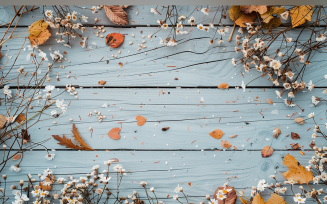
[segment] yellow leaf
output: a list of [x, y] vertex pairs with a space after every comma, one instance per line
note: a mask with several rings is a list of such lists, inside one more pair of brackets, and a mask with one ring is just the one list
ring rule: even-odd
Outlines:
[[272, 18], [269, 22], [269, 23], [264, 24], [263, 27], [264, 28], [269, 29], [271, 27], [275, 27], [275, 28], [279, 26], [280, 26], [281, 22], [280, 18], [278, 17], [274, 17], [276, 18]]
[[261, 18], [262, 18], [264, 23], [269, 23], [270, 20], [274, 18], [273, 14], [281, 14], [285, 11], [287, 10], [283, 7], [285, 6], [278, 7], [274, 6], [269, 9], [268, 10], [268, 11], [262, 14], [261, 13]]
[[242, 203], [245, 204], [249, 204], [249, 202], [248, 201], [244, 199], [240, 196], [241, 197], [239, 197]]
[[231, 6], [231, 8], [229, 10], [229, 17], [232, 19], [230, 20], [236, 21], [243, 13], [240, 8], [240, 6]]
[[313, 13], [313, 12], [312, 8], [315, 6], [311, 5], [301, 5], [299, 6], [295, 6], [290, 12], [290, 14], [292, 25], [293, 28], [303, 24], [307, 21], [311, 21], [311, 17]]
[[287, 166], [288, 167], [288, 171], [283, 173], [281, 173], [288, 181], [290, 180], [298, 182], [300, 184], [308, 183], [313, 180], [313, 175], [311, 171], [306, 171], [306, 169], [301, 165], [298, 162], [294, 157], [288, 154], [284, 157], [283, 165]]
[[253, 200], [251, 204], [265, 204], [264, 199], [259, 195], [261, 194], [257, 193], [256, 196], [253, 197]]
[[241, 6], [240, 7], [240, 8], [244, 13], [249, 14], [253, 12], [254, 11], [259, 13], [262, 14], [266, 12], [267, 12], [267, 6], [263, 5], [243, 5]]
[[30, 35], [38, 37], [42, 31], [43, 31], [48, 28], [48, 23], [42, 19], [39, 20], [35, 22], [29, 27], [28, 31], [30, 34]]
[[282, 197], [278, 195], [275, 193], [264, 203], [267, 204], [287, 204]]
[[51, 34], [48, 29], [46, 29], [42, 31], [41, 32], [38, 36], [31, 35], [31, 33], [28, 37], [29, 41], [30, 39], [31, 46], [40, 45], [44, 43], [48, 40], [51, 35]]
[[256, 19], [256, 14], [257, 13], [253, 12], [250, 14], [246, 14], [244, 13], [234, 22], [238, 25], [242, 27], [246, 27], [245, 23], [249, 23], [254, 22], [255, 17]]

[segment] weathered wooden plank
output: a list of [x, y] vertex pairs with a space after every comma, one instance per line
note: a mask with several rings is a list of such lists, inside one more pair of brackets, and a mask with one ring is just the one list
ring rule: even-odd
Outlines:
[[[66, 113], [55, 119], [48, 115], [55, 107], [49, 108], [39, 122], [29, 130], [34, 142], [45, 140], [53, 135], [64, 135], [72, 138], [72, 123], [76, 124], [80, 134], [93, 149], [112, 150], [175, 150], [179, 149], [197, 151], [203, 150], [222, 149], [221, 140], [214, 140], [209, 134], [213, 130], [220, 129], [225, 133], [222, 140], [227, 140], [238, 150], [260, 150], [265, 146], [271, 146], [275, 149], [287, 150], [291, 149], [290, 143], [298, 143], [306, 149], [310, 149], [311, 138], [313, 123], [309, 121], [303, 125], [296, 124], [293, 119], [300, 116], [306, 119], [309, 113], [315, 112], [319, 124], [324, 126], [326, 104], [322, 102], [316, 107], [310, 104], [312, 95], [327, 100], [321, 89], [315, 89], [310, 93], [299, 93], [293, 101], [304, 109], [303, 113], [299, 107], [288, 108], [282, 99], [277, 99], [274, 89], [247, 89], [245, 93], [240, 89], [221, 90], [217, 89], [100, 89], [78, 89], [78, 100], [64, 92], [59, 98], [65, 99], [65, 104], [70, 104]], [[109, 130], [115, 127], [122, 127], [121, 140], [113, 140], [107, 136]], [[108, 117], [99, 123], [95, 113], [91, 118], [86, 114], [95, 110]], [[63, 149], [64, 147], [57, 144], [56, 140], [52, 139], [45, 145], [50, 149]], [[148, 120], [143, 126], [137, 126], [135, 116], [141, 115]], [[273, 139], [272, 132], [275, 127], [279, 127], [282, 133], [277, 139]], [[300, 134], [301, 140], [294, 140], [289, 136], [293, 131]], [[37, 110], [36, 101], [31, 104], [36, 107], [28, 112], [30, 117]], [[272, 99], [275, 103], [269, 106], [264, 99]], [[169, 131], [162, 131], [162, 127], [170, 127]], [[1, 112], [5, 112], [5, 106], [1, 105]], [[63, 91], [55, 91], [51, 94], [56, 95]], [[232, 135], [239, 135], [235, 138], [227, 138]], [[271, 113], [278, 110], [278, 115]], [[102, 107], [106, 102], [107, 108]], [[58, 122], [55, 126], [52, 121]], [[70, 117], [75, 121], [69, 121]], [[28, 124], [34, 124], [33, 120]], [[93, 128], [91, 132], [88, 127]], [[17, 110], [13, 109], [12, 114]]]
[[[98, 10], [98, 12], [93, 14], [91, 10], [89, 10], [92, 6], [88, 5], [83, 7], [87, 9], [82, 9], [83, 6], [70, 6], [70, 10], [75, 11], [80, 15], [84, 15], [88, 17], [88, 23], [82, 23], [88, 26], [99, 25], [122, 27], [149, 26], [158, 26], [157, 20], [164, 20], [166, 15], [167, 8], [162, 8], [162, 6], [152, 5], [134, 5], [129, 7], [125, 10], [128, 16], [129, 24], [125, 26], [118, 26], [109, 21], [109, 20], [105, 14], [104, 9]], [[225, 25], [234, 25], [234, 23], [229, 17], [228, 9], [231, 7], [226, 5], [222, 6], [210, 6], [209, 15], [205, 15], [199, 10], [203, 7], [207, 7], [207, 5], [199, 6], [192, 5], [184, 6], [178, 5], [177, 10], [179, 15], [192, 16], [196, 19], [196, 24], [203, 24], [207, 25], [211, 23], [218, 24], [222, 14], [227, 14], [226, 19], [222, 19], [221, 23]], [[24, 13], [24, 18], [21, 18], [18, 25], [23, 26], [29, 26], [33, 22], [44, 17], [42, 6], [36, 6], [41, 8], [25, 14]], [[1, 6], [0, 9], [1, 10], [0, 14], [1, 24], [9, 23], [15, 13], [13, 6]], [[157, 8], [161, 15], [156, 15], [150, 12], [151, 8]], [[52, 6], [46, 6], [43, 10], [54, 10]], [[290, 25], [290, 18], [286, 21], [282, 20], [285, 25]], [[315, 21], [316, 19], [317, 12], [315, 12], [312, 17], [312, 21]], [[286, 9], [290, 9], [292, 6], [285, 6]], [[97, 18], [101, 21], [97, 22], [96, 23], [95, 18]], [[27, 6], [28, 10], [32, 6]], [[321, 22], [322, 26], [326, 22]], [[190, 25], [187, 22], [186, 25]]]
[[[217, 187], [222, 185], [228, 180], [230, 185], [239, 189], [246, 188], [246, 195], [249, 195], [251, 187], [257, 185], [258, 179], [265, 179], [269, 184], [274, 180], [268, 176], [275, 174], [278, 181], [283, 181], [283, 177], [279, 173], [287, 170], [287, 167], [282, 165], [282, 157], [288, 153], [284, 151], [276, 151], [270, 158], [262, 158], [259, 152], [244, 151], [240, 152], [209, 151], [199, 152], [177, 151], [135, 151], [131, 152], [117, 151], [100, 151], [94, 152], [60, 151], [50, 152], [56, 154], [52, 162], [45, 159], [46, 152], [34, 151], [24, 153], [24, 159], [20, 166], [21, 172], [10, 172], [7, 167], [2, 173], [7, 175], [10, 186], [21, 179], [26, 180], [26, 175], [30, 173], [37, 178], [38, 173], [42, 173], [47, 167], [53, 172], [56, 178], [63, 177], [68, 180], [67, 175], [71, 175], [76, 179], [90, 172], [93, 165], [100, 165], [100, 172], [107, 168], [103, 161], [113, 158], [118, 158], [124, 169], [126, 169], [127, 175], [123, 178], [120, 190], [120, 195], [126, 196], [136, 190], [143, 196], [145, 196], [140, 186], [139, 182], [144, 181], [148, 182], [148, 187], [154, 187], [158, 197], [165, 199], [169, 193], [170, 198], [167, 202], [172, 202], [172, 196], [175, 195], [174, 189], [178, 184], [182, 186], [186, 195], [192, 196], [191, 200], [198, 204], [201, 201], [205, 201], [205, 195], [208, 194], [212, 195]], [[309, 151], [303, 157], [297, 152], [290, 152], [290, 154], [295, 156], [301, 164], [306, 165], [314, 153]], [[109, 188], [115, 188], [115, 174], [111, 174], [113, 183], [109, 184]], [[10, 161], [7, 166], [14, 165], [18, 161]], [[57, 191], [61, 185], [56, 184]], [[192, 182], [190, 187], [187, 182]], [[298, 191], [297, 186], [293, 190]], [[113, 172], [111, 165], [110, 172]], [[263, 195], [267, 195], [267, 191]]]
[[[139, 43], [141, 45], [143, 40], [142, 35], [146, 36], [154, 33], [159, 30], [156, 28], [126, 28], [122, 29], [112, 28], [106, 28], [107, 32], [105, 34], [116, 32], [126, 34], [124, 43], [120, 48], [114, 49], [105, 46], [103, 38], [96, 38], [92, 28], [88, 28], [85, 34], [90, 37], [88, 49], [82, 49], [79, 44], [79, 40], [74, 41], [70, 41], [72, 48], [64, 47], [63, 45], [57, 44], [55, 39], [59, 38], [53, 30], [52, 36], [46, 44], [40, 46], [39, 48], [46, 52], [51, 61], [49, 54], [55, 50], [65, 51], [69, 54], [63, 56], [68, 59], [55, 64], [50, 74], [51, 84], [58, 86], [64, 86], [70, 83], [81, 86], [89, 86], [94, 87], [98, 85], [98, 81], [103, 80], [108, 81], [104, 86], [117, 87], [164, 86], [168, 87], [185, 86], [189, 87], [206, 86], [216, 86], [223, 82], [228, 82], [230, 86], [240, 86], [243, 80], [247, 83], [261, 75], [261, 73], [255, 70], [251, 70], [250, 73], [245, 73], [243, 78], [241, 72], [244, 72], [242, 65], [233, 66], [231, 62], [232, 58], [240, 59], [242, 54], [236, 53], [234, 49], [235, 41], [228, 43], [226, 37], [226, 42], [220, 46], [216, 45], [210, 46], [208, 42], [214, 34], [197, 30], [193, 30], [190, 34], [183, 37], [178, 37], [178, 41], [179, 45], [174, 47], [166, 47], [159, 44], [160, 38], [165, 38], [168, 33], [164, 31], [156, 34], [151, 42], [147, 37], [145, 45], [148, 47], [137, 51]], [[322, 72], [325, 63], [324, 58], [326, 51], [321, 49], [321, 53], [317, 52], [311, 61], [311, 65], [307, 66], [303, 80], [308, 83], [311, 79], [317, 87], [326, 85]], [[11, 67], [19, 50], [25, 39], [20, 38], [8, 41], [2, 49], [3, 55], [7, 54], [12, 57], [6, 67], [1, 70], [5, 73]], [[31, 72], [35, 71], [35, 65], [26, 60], [26, 56], [31, 52], [27, 50], [21, 53], [15, 65], [18, 68], [23, 66], [25, 71]], [[264, 86], [271, 87], [272, 83], [265, 77], [252, 81], [248, 86]], [[9, 85], [17, 86], [17, 73], [15, 69], [6, 78], [14, 81], [4, 81], [3, 83]], [[280, 44], [279, 37], [274, 44], [270, 46], [272, 51], [271, 55], [275, 55], [275, 50], [279, 48]], [[308, 31], [304, 31], [299, 40], [306, 40], [310, 37]], [[20, 85], [26, 85], [32, 75], [28, 74], [20, 83]], [[294, 38], [299, 34], [300, 30], [295, 30], [287, 33]], [[17, 34], [26, 32], [26, 28], [17, 28]], [[47, 69], [47, 61], [41, 67], [41, 71], [45, 72]], [[6, 57], [2, 57], [0, 61], [0, 66], [6, 62]], [[61, 81], [55, 80], [58, 74]], [[299, 64], [298, 70], [302, 69], [302, 64]], [[0, 35], [6, 30], [0, 29]], [[135, 39], [130, 35], [135, 32]], [[123, 67], [118, 66], [120, 62], [123, 63]], [[28, 39], [24, 47], [29, 45]], [[134, 45], [128, 45], [131, 40]], [[53, 51], [48, 51], [50, 46]], [[121, 50], [121, 54], [118, 54], [118, 50]], [[58, 67], [64, 65], [64, 69]], [[117, 55], [117, 57], [112, 57], [112, 55]], [[67, 78], [68, 74], [72, 77]], [[139, 33], [143, 30], [143, 34]]]

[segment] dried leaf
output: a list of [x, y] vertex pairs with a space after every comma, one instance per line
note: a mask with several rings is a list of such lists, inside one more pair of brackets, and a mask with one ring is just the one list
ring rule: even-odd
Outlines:
[[281, 128], [277, 127], [273, 130], [273, 138], [277, 138], [281, 133], [280, 129]]
[[225, 140], [221, 140], [221, 145], [222, 147], [227, 149], [231, 147], [232, 146], [227, 140], [223, 141]]
[[261, 155], [262, 153], [262, 157], [270, 157], [273, 153], [273, 148], [270, 146], [265, 146], [262, 150]]
[[123, 63], [120, 62], [118, 63], [120, 67], [123, 67]]
[[105, 44], [112, 48], [116, 48], [120, 46], [124, 41], [124, 37], [125, 37], [123, 34], [119, 33], [110, 33], [112, 34], [108, 34], [105, 39]]
[[[215, 192], [213, 198], [217, 200], [218, 200], [218, 204], [234, 204], [236, 201], [237, 197], [236, 192], [233, 187], [232, 187], [228, 185], [226, 185], [226, 188], [222, 186], [223, 187], [218, 187]], [[223, 190], [225, 189], [232, 189], [232, 190], [226, 193], [226, 198], [223, 200], [221, 200], [217, 198], [217, 192], [218, 194], [219, 190]]]
[[110, 5], [106, 5], [104, 6], [105, 12], [110, 21], [118, 25], [127, 25], [128, 23], [128, 18], [127, 14], [121, 7]]
[[29, 135], [27, 130], [26, 129], [22, 129], [22, 132], [21, 132], [23, 140], [29, 141], [30, 139], [30, 135]]
[[140, 115], [137, 115], [136, 118], [138, 127], [139, 126], [143, 126], [145, 123], [147, 119]]
[[291, 137], [293, 140], [300, 139], [300, 135], [298, 133], [292, 132], [291, 133]]
[[233, 136], [229, 136], [229, 138], [234, 138], [238, 136], [239, 135], [231, 135]]
[[13, 158], [13, 161], [15, 161], [21, 158], [21, 155], [20, 154], [16, 154]]
[[52, 135], [54, 139], [55, 139], [60, 142], [57, 144], [66, 146], [66, 148], [76, 149], [80, 150], [84, 150], [84, 148], [76, 145], [71, 141], [71, 139], [65, 137], [65, 136], [64, 134], [62, 138], [58, 135]]
[[269, 199], [264, 203], [267, 204], [287, 204], [283, 198], [277, 194], [275, 193], [273, 193]]
[[124, 9], [129, 7], [129, 5], [119, 5], [119, 7]]
[[269, 104], [273, 104], [273, 100], [271, 99], [265, 99], [265, 101]]
[[3, 116], [5, 115], [0, 114], [0, 129], [3, 129], [7, 121], [7, 117]]
[[106, 81], [102, 80], [98, 82], [98, 84], [103, 85], [107, 84], [106, 83]]
[[236, 21], [243, 13], [240, 8], [240, 6], [231, 6], [231, 8], [229, 10], [229, 17], [232, 19], [230, 20]]
[[23, 115], [22, 113], [18, 115], [15, 121], [16, 122], [20, 123], [26, 120], [26, 116], [25, 118], [24, 113]]
[[29, 34], [36, 37], [40, 35], [42, 31], [46, 30], [48, 26], [48, 23], [42, 19], [41, 19], [37, 21], [33, 23], [32, 23], [28, 30]]
[[87, 145], [81, 136], [80, 136], [76, 127], [74, 123], [72, 129], [72, 133], [74, 134], [74, 138], [78, 143], [79, 141], [79, 143], [84, 149], [85, 150], [93, 150], [92, 148]]
[[219, 129], [217, 129], [213, 130], [213, 131], [209, 133], [209, 135], [216, 139], [218, 139], [222, 138], [222, 137], [224, 133]]
[[47, 182], [40, 182], [40, 185], [43, 191], [50, 191], [52, 189], [51, 185], [46, 183]]
[[256, 196], [253, 197], [253, 202], [252, 200], [251, 204], [265, 204], [264, 201], [264, 199], [259, 195], [261, 194], [257, 193]]
[[44, 43], [48, 40], [51, 35], [51, 34], [48, 29], [46, 29], [42, 31], [38, 36], [30, 35], [28, 37], [29, 41], [30, 39], [31, 46], [33, 46], [40, 45]]
[[273, 6], [264, 13], [260, 15], [264, 23], [269, 23], [271, 19], [272, 19], [275, 17], [272, 15], [277, 14], [277, 15], [281, 14], [287, 10], [284, 7], [284, 6], [279, 7]]
[[249, 202], [240, 196], [241, 197], [239, 197], [241, 202], [244, 204], [249, 204]]
[[297, 143], [294, 144], [293, 142], [292, 144], [289, 145], [291, 145], [293, 149], [298, 150], [296, 149], [301, 149], [301, 146]]
[[248, 14], [244, 14], [244, 13], [234, 22], [238, 25], [242, 27], [246, 27], [245, 23], [250, 23], [254, 22], [254, 20], [256, 17], [256, 13], [252, 12], [254, 13]]
[[313, 13], [313, 12], [312, 8], [315, 6], [311, 5], [299, 5], [301, 6], [297, 6], [293, 7], [291, 11], [290, 10], [290, 14], [292, 25], [293, 28], [303, 24], [307, 21], [311, 21], [311, 17]]
[[113, 139], [116, 140], [120, 139], [120, 134], [119, 134], [121, 130], [120, 128], [116, 127], [114, 128], [113, 128], [108, 132], [108, 136]]
[[305, 121], [304, 122], [303, 118], [299, 117], [300, 118], [295, 118], [294, 121], [299, 124], [302, 125], [303, 125]]
[[263, 14], [267, 12], [267, 6], [263, 5], [243, 5], [245, 6], [240, 6], [240, 8], [244, 13], [249, 14], [253, 12], [253, 11], [255, 12], [259, 12], [257, 13]]
[[283, 165], [287, 166], [288, 167], [288, 171], [283, 173], [281, 173], [288, 181], [291, 180], [298, 182], [300, 184], [308, 183], [308, 182], [313, 180], [313, 175], [311, 171], [306, 171], [306, 170], [294, 157], [289, 154], [287, 154], [284, 158]]
[[223, 89], [223, 90], [230, 87], [229, 86], [227, 83], [221, 83], [218, 87], [219, 89]]
[[312, 141], [311, 144], [308, 145], [313, 149], [316, 145], [314, 141]]
[[277, 17], [273, 18], [273, 19], [269, 21], [269, 23], [263, 25], [263, 28], [269, 29], [269, 28], [273, 27], [275, 28], [281, 25], [281, 19], [278, 17]]
[[162, 131], [166, 131], [170, 128], [169, 127], [166, 127], [162, 128]]

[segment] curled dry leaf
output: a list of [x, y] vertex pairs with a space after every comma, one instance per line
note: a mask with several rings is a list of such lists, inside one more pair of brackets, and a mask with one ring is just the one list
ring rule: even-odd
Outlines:
[[[216, 200], [218, 200], [218, 204], [234, 204], [236, 201], [237, 197], [236, 192], [233, 187], [232, 187], [228, 185], [225, 186], [227, 187], [222, 186], [217, 188], [215, 192], [214, 193], [213, 198]], [[223, 190], [225, 189], [232, 189], [231, 191], [227, 192], [227, 191], [225, 192], [226, 198], [223, 200], [219, 199], [217, 196], [217, 195], [219, 191], [219, 190]]]
[[315, 142], [313, 140], [309, 145], [312, 149], [316, 146]]
[[104, 6], [105, 12], [110, 21], [118, 25], [127, 25], [128, 23], [128, 18], [127, 14], [121, 7], [110, 5], [106, 5]]
[[300, 135], [298, 133], [292, 132], [291, 133], [291, 137], [293, 140], [300, 139]]
[[295, 118], [294, 121], [299, 124], [302, 125], [304, 124], [304, 119], [300, 117], [299, 118]]
[[270, 146], [265, 146], [262, 150], [261, 155], [262, 153], [262, 157], [270, 157], [273, 153], [273, 148]]
[[147, 119], [140, 115], [137, 115], [136, 118], [138, 127], [139, 126], [143, 126], [145, 123]]
[[234, 138], [238, 136], [239, 135], [231, 135], [233, 136], [229, 136], [229, 138]]
[[239, 198], [240, 198], [241, 203], [245, 204], [249, 204], [249, 201], [246, 200], [240, 196]]
[[301, 149], [301, 146], [297, 143], [293, 144], [295, 143], [291, 144], [289, 145], [291, 145], [293, 149], [298, 150], [296, 149]]
[[18, 115], [15, 121], [16, 122], [20, 123], [26, 120], [26, 116], [25, 118], [24, 113], [23, 115], [22, 113]]
[[281, 133], [280, 129], [281, 128], [277, 127], [273, 130], [273, 138], [277, 138]]
[[42, 19], [39, 20], [33, 23], [32, 24], [29, 28], [28, 31], [30, 34], [28, 37], [32, 46], [39, 45], [40, 45], [47, 41], [51, 35], [48, 29], [48, 23]]
[[166, 127], [162, 128], [162, 131], [166, 131], [170, 128], [169, 127]]
[[116, 127], [114, 128], [113, 128], [108, 132], [108, 136], [113, 139], [116, 140], [120, 139], [120, 134], [119, 134], [121, 130], [120, 128]]
[[232, 146], [227, 140], [223, 141], [225, 140], [221, 140], [221, 145], [222, 147], [227, 149], [231, 147]]
[[51, 35], [51, 34], [48, 29], [45, 29], [45, 30], [41, 32], [41, 34], [37, 36], [29, 35], [28, 38], [30, 40], [31, 46], [33, 46], [40, 45], [44, 43], [48, 40]]
[[129, 5], [119, 5], [119, 7], [124, 9], [129, 7]]
[[264, 23], [266, 23], [266, 24], [270, 22], [274, 17], [273, 15], [276, 14], [274, 15], [279, 15], [286, 11], [286, 8], [285, 10], [284, 6], [279, 7], [273, 6], [267, 10], [268, 11], [260, 15]]
[[98, 84], [103, 85], [107, 84], [106, 83], [106, 81], [102, 80], [98, 82]]
[[273, 100], [271, 99], [265, 99], [265, 101], [269, 104], [273, 104]]
[[119, 33], [110, 33], [112, 34], [108, 34], [105, 39], [105, 44], [112, 48], [116, 48], [120, 46], [124, 41], [124, 37], [125, 37], [123, 34]]
[[240, 6], [240, 8], [244, 13], [249, 14], [253, 12], [254, 10], [254, 12], [258, 12], [259, 14], [263, 14], [267, 12], [268, 8], [267, 10], [267, 6], [263, 5], [242, 5], [244, 6]]
[[287, 166], [289, 170], [283, 173], [279, 172], [285, 177], [286, 180], [292, 180], [298, 182], [299, 184], [303, 184], [308, 183], [313, 180], [313, 173], [310, 171], [306, 171], [306, 169], [296, 160], [294, 156], [292, 156], [289, 154], [287, 154], [284, 158], [283, 165]]
[[75, 141], [76, 141], [83, 147], [84, 147], [85, 150], [92, 150], [94, 149], [90, 148], [79, 134], [77, 129], [74, 123], [72, 127], [72, 132], [74, 136]]
[[248, 23], [253, 22], [256, 17], [256, 13], [254, 12], [250, 14], [247, 14], [243, 12], [240, 8], [240, 6], [232, 6], [229, 10], [229, 16], [235, 23], [236, 24], [242, 27], [246, 27], [245, 23]]
[[292, 25], [293, 28], [303, 24], [307, 22], [305, 21], [311, 21], [311, 19], [313, 12], [313, 5], [299, 5], [301, 6], [297, 6], [293, 7], [291, 11], [290, 10], [290, 14]]
[[15, 161], [21, 158], [21, 155], [20, 154], [16, 154], [13, 158], [13, 161]]
[[229, 86], [227, 83], [221, 83], [218, 87], [219, 89], [223, 89], [223, 90], [230, 87]]
[[209, 135], [216, 139], [218, 139], [222, 138], [222, 137], [224, 133], [219, 129], [217, 129], [213, 130], [213, 131], [209, 133]]

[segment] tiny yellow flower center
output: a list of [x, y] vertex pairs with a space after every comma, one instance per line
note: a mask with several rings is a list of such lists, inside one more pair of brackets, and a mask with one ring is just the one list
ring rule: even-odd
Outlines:
[[224, 189], [222, 192], [225, 194], [229, 192], [228, 191]]

